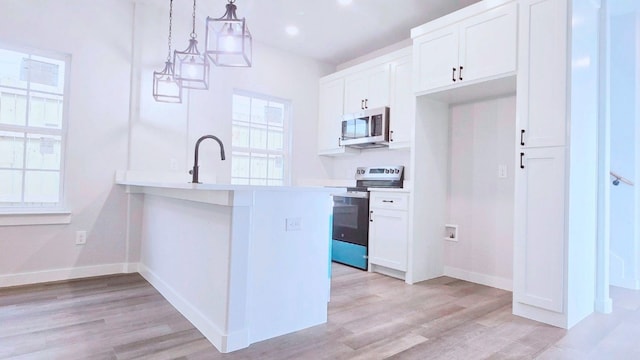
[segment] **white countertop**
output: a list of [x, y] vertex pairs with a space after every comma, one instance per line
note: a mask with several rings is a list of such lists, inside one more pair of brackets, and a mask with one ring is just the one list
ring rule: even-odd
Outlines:
[[367, 189], [367, 190], [371, 192], [381, 192], [400, 193], [410, 193], [410, 190], [407, 188], [379, 188], [371, 187]]
[[167, 189], [192, 190], [207, 191], [302, 191], [329, 192], [335, 191], [335, 188], [329, 188], [325, 186], [271, 186], [226, 184], [206, 183], [193, 184], [182, 178], [184, 177], [166, 176], [166, 174], [144, 173], [132, 171], [117, 171], [115, 177], [115, 183], [121, 185], [158, 188]]

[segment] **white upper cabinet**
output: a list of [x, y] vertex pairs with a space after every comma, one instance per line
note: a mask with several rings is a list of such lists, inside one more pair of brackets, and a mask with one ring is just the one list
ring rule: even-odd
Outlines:
[[415, 76], [414, 89], [416, 93], [423, 94], [478, 81], [502, 76], [513, 75], [517, 68], [517, 4], [513, 2], [492, 9], [486, 10], [460, 21], [455, 22], [456, 13], [452, 14], [453, 23], [416, 36], [416, 28], [412, 33], [414, 37], [414, 56]]
[[390, 121], [389, 142], [389, 148], [403, 148], [410, 147], [412, 143], [415, 121], [415, 97], [412, 87], [413, 76], [412, 67], [412, 55], [407, 55], [391, 63]]
[[318, 131], [318, 154], [336, 154], [344, 152], [345, 148], [340, 144], [341, 132], [341, 122], [343, 114], [344, 90], [344, 79], [338, 79], [330, 81], [321, 82], [319, 92], [319, 108]]
[[318, 139], [318, 155], [342, 155], [348, 153], [358, 154], [360, 150], [349, 147], [341, 146], [342, 120], [345, 114], [351, 114], [380, 107], [390, 107], [389, 129], [390, 133], [389, 148], [403, 148], [411, 146], [415, 116], [415, 95], [412, 88], [413, 77], [411, 47], [407, 47], [340, 71], [320, 79], [319, 100]]
[[458, 26], [451, 26], [422, 36], [414, 40], [414, 63], [416, 75], [414, 87], [416, 92], [453, 85], [458, 79], [453, 75], [453, 69], [457, 69], [458, 65]]
[[536, 1], [528, 0], [521, 2], [521, 22], [519, 63], [521, 70], [518, 75], [518, 82], [517, 87], [519, 116], [518, 120], [519, 142], [520, 146], [524, 148], [532, 147], [565, 146], [567, 109], [567, 6], [565, 1]]
[[359, 72], [355, 73], [346, 77], [345, 82], [345, 102], [344, 107], [345, 113], [353, 113], [368, 109], [385, 106], [389, 106], [389, 99], [390, 77], [389, 64], [384, 64]]

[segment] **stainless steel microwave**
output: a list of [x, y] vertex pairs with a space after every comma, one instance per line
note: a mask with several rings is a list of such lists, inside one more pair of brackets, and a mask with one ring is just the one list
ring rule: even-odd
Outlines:
[[341, 144], [348, 147], [362, 148], [383, 147], [388, 146], [389, 138], [389, 107], [380, 107], [382, 108], [369, 109], [356, 113], [344, 115], [342, 122]]

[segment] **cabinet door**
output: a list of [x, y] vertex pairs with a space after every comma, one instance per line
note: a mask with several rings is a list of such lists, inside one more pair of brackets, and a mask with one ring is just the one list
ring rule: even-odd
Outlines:
[[369, 80], [367, 72], [360, 72], [349, 76], [345, 79], [344, 106], [344, 113], [347, 114], [363, 111], [364, 109], [364, 99], [366, 99]]
[[565, 146], [567, 89], [567, 2], [559, 0], [522, 0], [520, 4], [520, 30], [519, 66], [517, 90], [518, 126], [518, 136], [522, 136], [523, 147]]
[[561, 313], [563, 309], [565, 249], [565, 147], [550, 147], [552, 148], [526, 149], [522, 151], [522, 168], [518, 167], [516, 175], [514, 265], [514, 301]]
[[459, 41], [459, 66], [462, 68], [457, 76], [460, 81], [470, 81], [499, 75], [516, 71], [517, 57], [517, 6], [515, 2], [494, 9], [468, 19], [460, 24]]
[[414, 93], [426, 92], [441, 87], [455, 84], [458, 78], [453, 76], [453, 68], [458, 68], [458, 27], [455, 25], [423, 35], [415, 39], [413, 43], [415, 75], [414, 82]]
[[369, 259], [370, 263], [401, 271], [407, 271], [407, 253], [408, 249], [407, 242], [408, 233], [407, 229], [408, 225], [408, 216], [406, 211], [380, 209], [372, 208], [370, 227], [369, 252]]
[[415, 95], [412, 88], [413, 75], [412, 70], [412, 56], [407, 56], [392, 63], [390, 111], [390, 120], [389, 148], [402, 148], [411, 146], [415, 116]]
[[390, 80], [390, 64], [383, 64], [385, 65], [378, 66], [368, 71], [367, 80], [368, 78], [367, 92], [365, 98], [365, 109], [371, 109], [380, 107], [389, 106]]
[[389, 63], [356, 73], [347, 77], [345, 81], [345, 113], [352, 113], [384, 106], [389, 106], [389, 94], [390, 80]]
[[341, 128], [341, 122], [343, 114], [344, 84], [344, 79], [339, 79], [328, 82], [320, 83], [319, 96], [318, 142], [318, 154], [330, 154], [339, 153], [344, 151], [344, 147], [340, 146]]

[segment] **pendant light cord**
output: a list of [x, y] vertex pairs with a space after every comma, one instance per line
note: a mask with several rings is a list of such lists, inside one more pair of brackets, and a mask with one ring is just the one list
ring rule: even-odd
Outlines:
[[192, 29], [191, 38], [194, 39], [196, 38], [195, 28], [196, 16], [196, 0], [194, 0], [193, 3], [192, 22]]
[[170, 0], [169, 22], [168, 42], [168, 49], [167, 62], [170, 62], [172, 53], [171, 49], [172, 45], [172, 16], [173, 0]]

